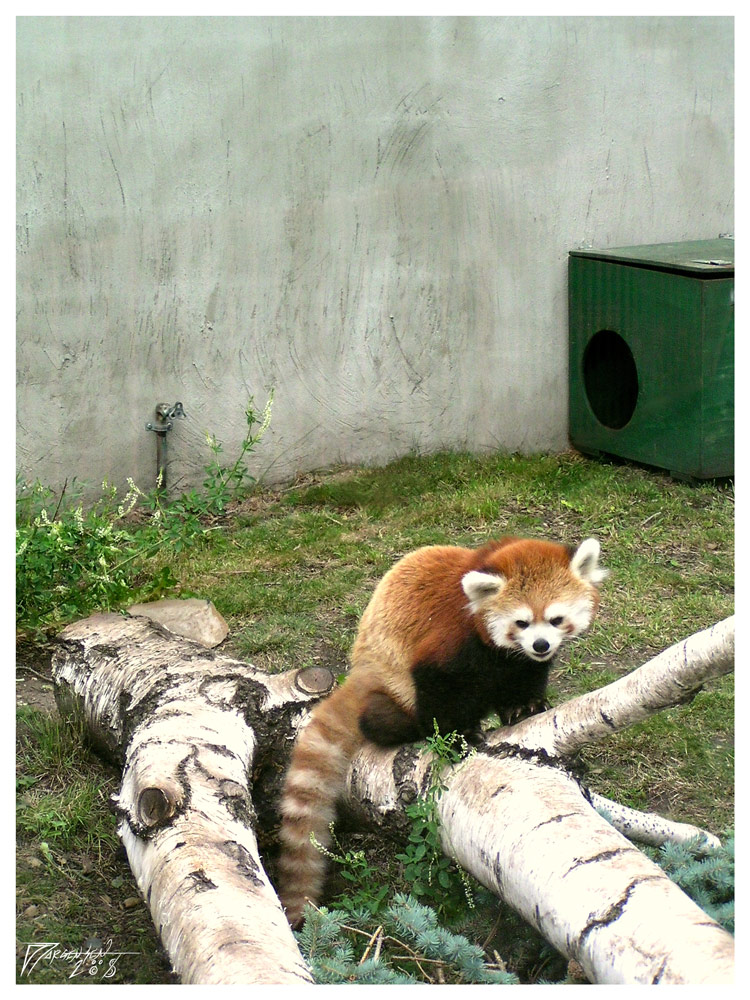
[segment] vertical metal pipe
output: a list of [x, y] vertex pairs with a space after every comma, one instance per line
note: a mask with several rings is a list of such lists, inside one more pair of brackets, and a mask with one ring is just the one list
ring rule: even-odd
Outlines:
[[165, 403], [157, 404], [155, 411], [155, 423], [148, 422], [145, 429], [155, 432], [157, 439], [157, 473], [156, 488], [161, 493], [166, 492], [167, 482], [167, 462], [168, 458], [167, 435], [173, 426], [173, 418], [185, 416], [183, 405], [178, 401], [171, 407]]

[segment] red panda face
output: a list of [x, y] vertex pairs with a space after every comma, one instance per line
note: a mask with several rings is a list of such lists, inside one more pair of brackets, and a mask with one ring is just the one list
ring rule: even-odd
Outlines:
[[571, 558], [563, 546], [529, 540], [519, 540], [497, 551], [483, 568], [466, 573], [461, 580], [472, 613], [479, 619], [492, 643], [498, 647], [519, 652], [533, 660], [543, 662], [552, 658], [564, 640], [575, 637], [589, 626], [598, 608], [598, 585], [607, 573], [598, 565], [599, 543], [591, 537], [583, 542]]

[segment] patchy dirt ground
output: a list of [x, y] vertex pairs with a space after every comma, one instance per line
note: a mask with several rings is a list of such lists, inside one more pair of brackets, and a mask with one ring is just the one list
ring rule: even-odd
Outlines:
[[56, 711], [56, 706], [52, 681], [20, 670], [16, 680], [16, 705], [26, 705], [47, 712]]

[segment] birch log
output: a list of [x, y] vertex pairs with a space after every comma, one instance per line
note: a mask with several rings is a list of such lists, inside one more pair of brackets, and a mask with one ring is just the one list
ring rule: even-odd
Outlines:
[[[705, 681], [731, 671], [734, 657], [734, 618], [730, 618], [675, 645], [615, 683], [489, 735], [484, 747], [455, 770], [439, 803], [443, 850], [515, 909], [564, 955], [577, 960], [592, 983], [724, 984], [733, 982], [734, 938], [713, 921], [618, 831], [651, 844], [704, 837], [707, 846], [717, 846], [718, 839], [691, 825], [672, 822], [633, 810], [583, 790], [562, 764], [562, 757], [660, 710], [690, 700]], [[384, 829], [402, 824], [403, 806], [429, 785], [430, 757], [405, 747], [394, 753], [368, 748], [354, 761], [349, 777], [347, 810]], [[608, 824], [593, 807], [609, 815]]]
[[[314, 676], [301, 692], [297, 672], [272, 676], [178, 639], [147, 621], [103, 614], [66, 629], [53, 662], [61, 709], [81, 712], [93, 737], [124, 764], [119, 826], [135, 875], [175, 967], [185, 983], [308, 983], [310, 979], [260, 861], [255, 834], [255, 809], [247, 778], [269, 759], [282, 771], [306, 702], [320, 696], [323, 687]], [[477, 753], [453, 771], [439, 804], [444, 850], [520, 913], [564, 954], [577, 960], [593, 983], [731, 983], [733, 938], [703, 913], [664, 873], [599, 816], [559, 756], [667, 705], [687, 700], [706, 679], [730, 669], [732, 624], [730, 620], [677, 646], [606, 689], [491, 735]], [[354, 760], [349, 775], [348, 811], [370, 826], [381, 829], [406, 828], [403, 806], [429, 783], [430, 758], [413, 745], [391, 752], [366, 747]]]
[[[525, 720], [513, 727], [511, 740], [514, 745], [545, 751], [556, 756], [570, 756], [587, 743], [595, 742], [647, 718], [660, 710], [691, 701], [706, 681], [732, 671], [734, 666], [734, 615], [675, 644], [646, 663], [613, 683], [569, 701], [559, 707]], [[501, 743], [511, 731], [508, 727], [494, 733], [490, 740]]]
[[282, 771], [283, 743], [292, 741], [306, 701], [321, 694], [320, 678], [307, 675], [308, 691], [300, 690], [298, 672], [272, 676], [178, 638], [146, 619], [101, 614], [66, 628], [52, 662], [61, 712], [82, 714], [94, 742], [123, 765], [122, 787], [114, 805], [120, 818], [118, 829], [139, 887], [173, 965], [183, 983], [217, 984], [240, 983], [305, 985], [313, 981], [261, 862], [255, 831], [255, 812], [247, 777], [259, 764], [259, 742], [268, 742], [264, 752], [274, 754]]
[[[501, 757], [481, 750], [456, 767], [438, 804], [443, 851], [511, 906], [563, 954], [578, 961], [590, 981], [599, 984], [724, 984], [733, 982], [733, 937], [708, 917], [663, 872], [592, 808], [575, 778], [543, 756], [516, 755], [507, 747]], [[393, 753], [370, 747], [359, 754], [350, 772], [347, 812], [385, 830], [401, 825], [404, 806], [429, 784], [430, 758], [407, 747]]]

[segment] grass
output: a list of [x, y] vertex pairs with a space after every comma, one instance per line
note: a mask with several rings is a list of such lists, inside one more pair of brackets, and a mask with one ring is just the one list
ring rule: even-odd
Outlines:
[[[684, 484], [656, 471], [622, 464], [594, 462], [572, 453], [555, 456], [514, 456], [451, 454], [403, 458], [381, 469], [355, 468], [304, 477], [286, 489], [259, 491], [231, 507], [222, 527], [181, 552], [169, 547], [143, 561], [144, 580], [166, 569], [178, 582], [178, 593], [210, 598], [230, 624], [229, 653], [273, 672], [321, 663], [342, 674], [360, 616], [379, 577], [405, 552], [428, 543], [478, 544], [500, 534], [534, 535], [574, 543], [592, 534], [601, 540], [603, 561], [611, 572], [602, 589], [602, 610], [590, 631], [562, 655], [551, 678], [553, 704], [610, 682], [673, 643], [733, 613], [733, 496], [729, 484]], [[81, 937], [95, 903], [76, 913], [71, 883], [112, 899], [111, 879], [125, 878], [127, 896], [135, 895], [126, 869], [112, 869], [113, 824], [105, 800], [117, 781], [82, 747], [79, 734], [44, 733], [33, 719], [22, 719], [19, 837], [22, 850], [42, 864], [23, 871], [22, 900], [61, 900], [54, 925], [36, 916], [18, 926], [21, 940]], [[709, 683], [691, 704], [667, 711], [584, 752], [590, 785], [607, 796], [721, 833], [733, 826], [733, 681], [728, 677]], [[146, 949], [158, 956], [144, 907], [137, 908], [139, 933], [127, 930], [136, 915], [123, 909], [122, 900], [115, 908], [122, 950]], [[162, 960], [141, 958], [132, 974], [168, 982]], [[96, 877], [72, 878], [74, 863], [62, 861], [82, 854], [95, 858]], [[44, 842], [58, 863], [52, 867], [39, 851]], [[59, 752], [39, 749], [49, 736]]]
[[[500, 533], [540, 535], [574, 543], [592, 533], [599, 537], [610, 576], [603, 593], [602, 615], [586, 641], [589, 653], [631, 658], [647, 650], [657, 650], [732, 611], [732, 493], [712, 485], [687, 486], [654, 472], [626, 466], [593, 463], [572, 455], [547, 457], [486, 457], [444, 455], [402, 459], [383, 469], [343, 470], [275, 495], [261, 497], [242, 510], [225, 551], [191, 550], [170, 566], [186, 587], [210, 594], [222, 611], [236, 619], [235, 642], [246, 652], [262, 652], [270, 640], [276, 650], [305, 658], [316, 638], [331, 638], [331, 625], [349, 641], [374, 583], [399, 555], [422, 544], [445, 542], [473, 545]], [[282, 597], [293, 592], [293, 603]]]
[[[733, 613], [733, 495], [728, 485], [679, 483], [661, 472], [622, 464], [593, 462], [571, 453], [560, 456], [481, 456], [445, 454], [403, 458], [382, 469], [346, 469], [306, 479], [281, 492], [256, 496], [241, 509], [225, 550], [187, 551], [172, 569], [185, 586], [212, 599], [232, 623], [230, 644], [236, 654], [273, 671], [323, 662], [342, 673], [360, 616], [378, 579], [400, 555], [420, 545], [445, 542], [473, 545], [500, 534], [529, 534], [575, 543], [591, 534], [598, 536], [610, 575], [603, 587], [601, 612], [590, 631], [565, 653], [551, 679], [554, 700], [560, 701], [614, 680], [671, 644]], [[733, 682], [731, 677], [713, 683], [689, 705], [666, 712], [586, 752], [587, 761], [598, 790], [640, 807], [660, 810], [675, 818], [692, 819], [719, 832], [733, 823]]]

